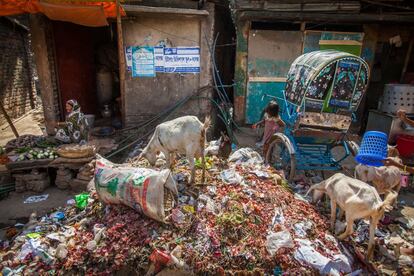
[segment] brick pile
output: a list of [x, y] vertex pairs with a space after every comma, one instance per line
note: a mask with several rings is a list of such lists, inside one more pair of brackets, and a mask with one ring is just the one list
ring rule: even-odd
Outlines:
[[26, 173], [12, 174], [15, 179], [15, 188], [16, 192], [18, 192], [33, 191], [38, 193], [43, 192], [46, 188], [50, 186], [50, 180], [48, 175], [47, 172], [39, 172], [38, 170], [34, 169], [30, 173]]

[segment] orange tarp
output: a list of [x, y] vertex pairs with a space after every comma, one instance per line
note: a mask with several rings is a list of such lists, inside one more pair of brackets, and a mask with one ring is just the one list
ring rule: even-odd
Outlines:
[[49, 19], [69, 22], [76, 23], [80, 25], [94, 27], [104, 26], [108, 25], [102, 6], [90, 6], [64, 5], [60, 5], [41, 2], [40, 3], [41, 12], [46, 15]]
[[[15, 15], [25, 13], [36, 13], [41, 12], [51, 19], [70, 22], [77, 24], [94, 27], [97, 26], [104, 26], [108, 24], [105, 18], [112, 18], [116, 17], [116, 3], [108, 1], [91, 2], [85, 1], [69, 1], [59, 0], [61, 1], [53, 0], [44, 1], [36, 0], [0, 0], [0, 16], [4, 16]], [[125, 11], [121, 8], [121, 15], [125, 17]]]

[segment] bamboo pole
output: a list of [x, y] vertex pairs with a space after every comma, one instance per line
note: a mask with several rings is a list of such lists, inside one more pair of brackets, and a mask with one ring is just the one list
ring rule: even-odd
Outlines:
[[116, 0], [117, 20], [117, 32], [118, 40], [119, 70], [120, 89], [121, 101], [121, 116], [123, 126], [125, 126], [125, 60], [124, 47], [123, 38], [122, 25], [120, 9], [120, 0]]

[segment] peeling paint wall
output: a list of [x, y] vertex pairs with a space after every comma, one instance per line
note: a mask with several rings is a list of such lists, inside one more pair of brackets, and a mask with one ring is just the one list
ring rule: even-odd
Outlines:
[[301, 52], [302, 34], [300, 31], [283, 31], [261, 30], [251, 30], [249, 34], [248, 61], [248, 77], [286, 77], [291, 64]]
[[[200, 74], [157, 73], [156, 77], [140, 77], [132, 78], [131, 72], [127, 71], [125, 83], [125, 110], [126, 126], [130, 126], [135, 125], [150, 118], [169, 107], [173, 105], [181, 99], [194, 93], [194, 91], [201, 87], [212, 83], [211, 64], [209, 53], [206, 45], [205, 36], [212, 42], [214, 15], [214, 5], [208, 3], [207, 7], [210, 14], [208, 17], [189, 17], [173, 15], [156, 16], [152, 14], [147, 16], [141, 16], [131, 19], [123, 21], [124, 43], [125, 46], [157, 46], [162, 40], [173, 47], [182, 46], [200, 46], [201, 68]], [[170, 118], [186, 115], [196, 115], [203, 119], [205, 115], [210, 113], [211, 107], [209, 100], [192, 100], [187, 103]], [[212, 91], [208, 90], [202, 95], [207, 96], [211, 95]]]
[[254, 123], [260, 120], [261, 113], [264, 108], [271, 99], [268, 97], [262, 97], [266, 94], [276, 96], [281, 96], [285, 87], [285, 79], [291, 64], [301, 53], [302, 47], [302, 33], [299, 31], [285, 31], [263, 30], [251, 30], [249, 34], [248, 49], [248, 80], [246, 98], [245, 123], [250, 124]]

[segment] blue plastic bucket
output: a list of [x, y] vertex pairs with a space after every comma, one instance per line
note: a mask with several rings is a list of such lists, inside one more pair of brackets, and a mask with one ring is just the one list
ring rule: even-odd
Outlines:
[[376, 131], [369, 131], [364, 134], [360, 148], [356, 157], [355, 158], [357, 162], [365, 165], [378, 167], [383, 165], [382, 161], [387, 157], [387, 144], [388, 138], [386, 134], [382, 132]]

